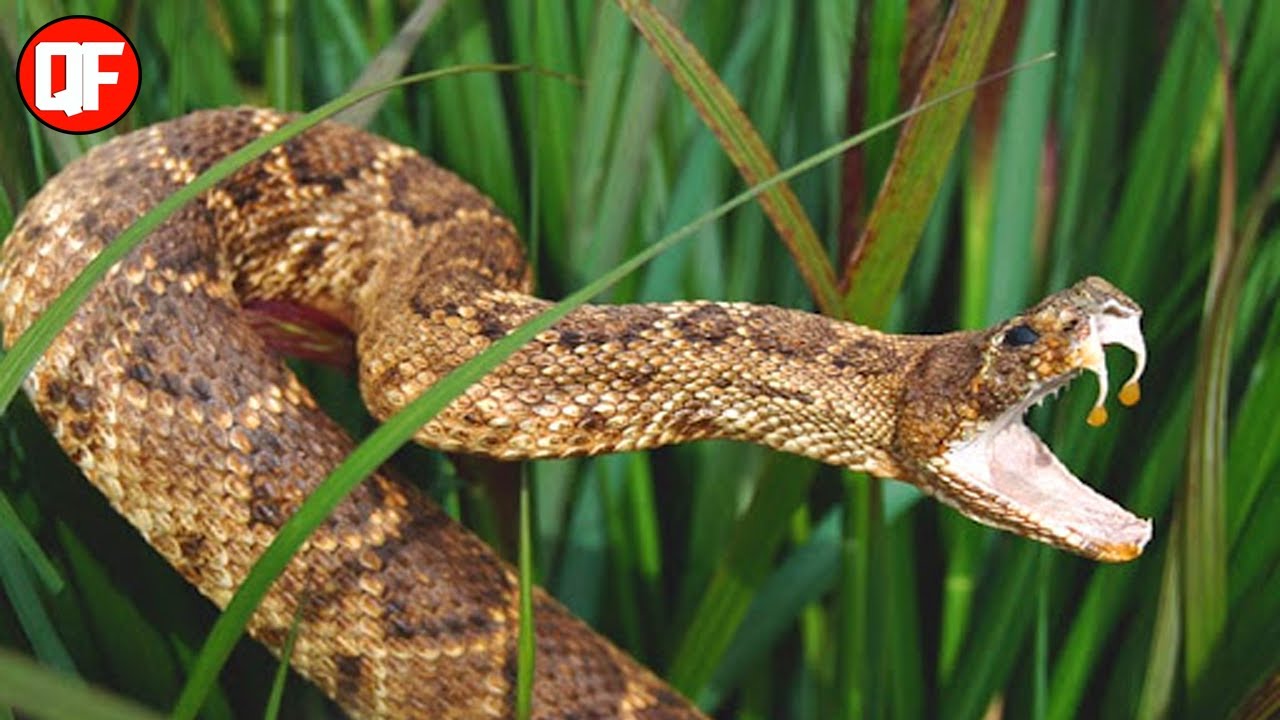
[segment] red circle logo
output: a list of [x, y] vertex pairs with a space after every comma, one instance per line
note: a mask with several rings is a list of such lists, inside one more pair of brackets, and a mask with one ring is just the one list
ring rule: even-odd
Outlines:
[[114, 124], [126, 114], [136, 99], [139, 88], [139, 62], [133, 43], [115, 26], [103, 20], [87, 16], [70, 16], [55, 20], [43, 26], [30, 37], [21, 51], [17, 67], [17, 80], [21, 96], [29, 111], [46, 126], [65, 133], [82, 134], [97, 132]]

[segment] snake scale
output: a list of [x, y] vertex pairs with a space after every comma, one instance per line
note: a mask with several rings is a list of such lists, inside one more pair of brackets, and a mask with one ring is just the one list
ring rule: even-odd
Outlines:
[[[244, 308], [276, 302], [311, 307], [340, 320], [355, 334], [361, 392], [374, 415], [387, 418], [448, 371], [548, 305], [530, 294], [531, 276], [512, 225], [482, 193], [410, 150], [346, 126], [326, 123], [272, 150], [176, 213], [108, 274], [28, 376], [24, 390], [67, 453], [107, 498], [183, 576], [221, 607], [301, 500], [353, 447], [245, 318]], [[931, 336], [891, 335], [793, 310], [737, 303], [702, 302], [582, 307], [527, 345], [421, 429], [415, 439], [432, 448], [510, 459], [608, 453], [705, 438], [734, 438], [915, 484], [972, 518], [1097, 560], [1122, 561], [1140, 554], [1151, 526], [1080, 483], [1021, 422], [1024, 411], [1087, 369], [1099, 377], [1098, 422], [1107, 390], [1103, 344], [1120, 343], [1137, 354], [1136, 368], [1120, 399], [1133, 402], [1145, 356], [1138, 305], [1102, 279], [1088, 278], [991, 329]], [[513, 715], [518, 579], [497, 555], [412, 487], [379, 473], [362, 483], [307, 543], [269, 593], [249, 626], [252, 636], [278, 652], [298, 609], [302, 621], [292, 663], [355, 717], [507, 717]], [[4, 340], [9, 346], [102, 246], [166, 196], [231, 151], [285, 123], [287, 116], [266, 109], [203, 111], [116, 138], [69, 165], [28, 203], [1, 252]], [[537, 654], [533, 709], [538, 718], [700, 718], [690, 703], [539, 590], [535, 603]]]

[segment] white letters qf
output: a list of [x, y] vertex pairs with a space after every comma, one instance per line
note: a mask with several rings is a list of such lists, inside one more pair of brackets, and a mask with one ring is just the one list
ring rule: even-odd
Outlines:
[[[68, 116], [74, 116], [82, 111], [95, 111], [99, 109], [99, 85], [118, 83], [118, 73], [99, 71], [99, 58], [104, 55], [122, 55], [124, 42], [42, 42], [35, 47], [35, 104], [38, 109], [44, 111], [60, 110]], [[66, 57], [66, 81], [64, 90], [52, 94], [52, 59], [55, 54]]]

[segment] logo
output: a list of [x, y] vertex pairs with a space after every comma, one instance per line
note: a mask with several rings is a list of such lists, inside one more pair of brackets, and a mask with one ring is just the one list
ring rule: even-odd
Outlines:
[[136, 50], [130, 40], [115, 26], [98, 18], [86, 16], [70, 16], [55, 20], [43, 26], [30, 37], [20, 53], [17, 69], [17, 80], [21, 96], [28, 110], [46, 126], [65, 133], [82, 134], [97, 132], [114, 124], [126, 114], [136, 99], [139, 88], [139, 64]]

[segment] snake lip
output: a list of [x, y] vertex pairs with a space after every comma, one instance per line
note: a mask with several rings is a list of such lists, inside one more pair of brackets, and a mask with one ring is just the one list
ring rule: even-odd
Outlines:
[[1029, 396], [994, 419], [974, 437], [949, 449], [941, 458], [940, 474], [959, 484], [951, 502], [964, 514], [984, 524], [1021, 532], [1068, 551], [1099, 561], [1124, 562], [1138, 557], [1151, 537], [1152, 525], [1091, 488], [1074, 475], [1024, 423], [1025, 412], [1059, 391], [1086, 370], [1098, 376], [1101, 391], [1094, 411], [1100, 408], [1106, 392], [1106, 368], [1102, 351], [1103, 344], [1123, 345], [1135, 353], [1137, 364], [1133, 377], [1126, 383], [1130, 398], [1136, 398], [1137, 380], [1145, 364], [1145, 349], [1137, 327], [1140, 312], [1121, 314], [1109, 307], [1107, 320], [1091, 319], [1092, 333], [1081, 343], [1078, 368], [1040, 384]]

